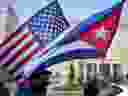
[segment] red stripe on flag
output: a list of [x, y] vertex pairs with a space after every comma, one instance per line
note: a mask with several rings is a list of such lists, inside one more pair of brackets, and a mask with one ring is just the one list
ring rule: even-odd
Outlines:
[[39, 50], [37, 48], [33, 50], [33, 51], [28, 54], [27, 58], [21, 61], [20, 64], [25, 64], [29, 63], [27, 62], [31, 60], [33, 55]]
[[[32, 33], [28, 32], [25, 34], [21, 36], [23, 37], [19, 38], [20, 39], [16, 41], [15, 44], [16, 46], [20, 44], [22, 41], [23, 40], [27, 38], [27, 37]], [[19, 31], [19, 33], [20, 33], [20, 32]], [[22, 35], [22, 32], [21, 33]]]
[[32, 41], [30, 40], [27, 44], [22, 46], [23, 47], [19, 50], [20, 51], [16, 53], [16, 58], [17, 58], [22, 54], [32, 45]]

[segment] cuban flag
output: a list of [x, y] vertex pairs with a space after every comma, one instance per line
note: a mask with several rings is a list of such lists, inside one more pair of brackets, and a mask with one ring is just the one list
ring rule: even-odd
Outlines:
[[96, 47], [97, 54], [95, 55], [100, 56], [105, 56], [106, 53], [108, 48], [109, 48], [112, 41], [113, 37], [115, 34], [118, 28], [118, 25], [120, 20], [121, 10], [123, 6], [124, 0], [122, 2], [118, 2], [114, 4], [112, 8], [107, 9], [102, 12], [97, 13], [92, 16], [87, 20], [85, 20], [82, 24], [81, 22], [80, 29], [80, 38], [82, 41], [86, 41], [90, 43]]

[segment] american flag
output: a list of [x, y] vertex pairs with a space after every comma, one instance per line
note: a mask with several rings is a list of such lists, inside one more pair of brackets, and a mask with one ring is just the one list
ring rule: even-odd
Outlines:
[[83, 24], [81, 22], [80, 29], [80, 39], [85, 42], [89, 42], [90, 43], [96, 47], [96, 53], [97, 57], [102, 56], [100, 57], [105, 57], [106, 53], [112, 42], [113, 38], [117, 31], [119, 23], [122, 10], [123, 6], [125, 0], [121, 0], [123, 1], [120, 1], [116, 3], [111, 7], [113, 8], [108, 8], [101, 12], [99, 12], [93, 15], [87, 20], [84, 21]]
[[[17, 30], [17, 32], [21, 32], [22, 33], [25, 25], [26, 26], [30, 29], [30, 30], [32, 34], [32, 46], [33, 44], [40, 45], [35, 49], [37, 49], [35, 54], [31, 54], [32, 56], [31, 60], [27, 60], [30, 61], [30, 62], [32, 63], [31, 64], [28, 62], [24, 62], [26, 63], [22, 62], [22, 63], [27, 64], [24, 66], [23, 67], [28, 67], [26, 65], [32, 65], [33, 64], [32, 60], [37, 56], [37, 57], [44, 54], [42, 50], [58, 36], [65, 30], [70, 26], [70, 25], [64, 15], [62, 10], [57, 1], [58, 0], [54, 0], [54, 1], [49, 4], [49, 5], [44, 8], [43, 8], [40, 10], [31, 18]], [[17, 64], [14, 61], [12, 66]], [[15, 73], [17, 74], [17, 70]], [[22, 66], [21, 68], [22, 70]], [[20, 55], [21, 57], [21, 54]]]

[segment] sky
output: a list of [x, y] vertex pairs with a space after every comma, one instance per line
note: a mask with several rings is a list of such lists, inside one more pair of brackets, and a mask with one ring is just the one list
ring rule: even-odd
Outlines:
[[[63, 9], [64, 13], [65, 16], [80, 17], [80, 16], [82, 17], [83, 16], [84, 18], [89, 16], [93, 13], [101, 11], [107, 8], [112, 7], [113, 3], [120, 1], [121, 0], [58, 0], [62, 9]], [[12, 5], [13, 3], [13, 7], [17, 9], [15, 9], [16, 11], [16, 15], [21, 17], [22, 18], [21, 21], [24, 21], [22, 17], [24, 16], [27, 17], [33, 16], [37, 11], [38, 10], [45, 7], [46, 6], [51, 2], [54, 0], [0, 0], [0, 2], [3, 2], [1, 3], [0, 4], [0, 8], [7, 8], [8, 4], [12, 3], [10, 4]], [[128, 8], [123, 11], [123, 16], [128, 16]], [[123, 21], [126, 22], [126, 20]], [[25, 19], [27, 20], [26, 17]]]
[[[121, 1], [119, 0], [58, 0], [60, 4], [60, 5], [63, 10], [65, 16], [77, 17], [81, 17], [83, 19], [89, 16], [93, 13], [94, 13], [104, 10], [104, 9], [112, 7], [112, 5], [116, 2]], [[45, 7], [46, 6], [51, 2], [54, 0], [16, 0], [16, 15], [18, 16], [22, 16], [20, 17], [24, 16], [29, 17], [35, 15], [33, 14], [37, 12], [37, 10], [38, 10]], [[128, 10], [125, 9], [124, 13], [123, 11], [123, 16], [127, 15], [128, 17]], [[123, 23], [125, 21], [124, 19]]]
[[[112, 1], [110, 0], [57, 0], [60, 2], [61, 6], [63, 9], [66, 16], [81, 16], [86, 15], [90, 12], [94, 10], [101, 10], [112, 6]], [[16, 7], [17, 13], [17, 17], [18, 15], [21, 16], [30, 16], [34, 14], [32, 13], [34, 13], [39, 9], [43, 7], [49, 3], [53, 1], [54, 0], [16, 0], [16, 4], [17, 8]], [[100, 5], [99, 3], [100, 1]]]

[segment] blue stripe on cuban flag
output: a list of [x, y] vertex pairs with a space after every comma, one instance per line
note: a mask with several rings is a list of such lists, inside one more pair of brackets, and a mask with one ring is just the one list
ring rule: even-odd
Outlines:
[[108, 8], [110, 9], [107, 9], [101, 12], [93, 14], [94, 15], [88, 16], [90, 17], [86, 19], [80, 23], [80, 32], [88, 32], [88, 28], [93, 25], [97, 22], [97, 20], [96, 16], [109, 16], [113, 14], [111, 14], [112, 12], [112, 8]]

